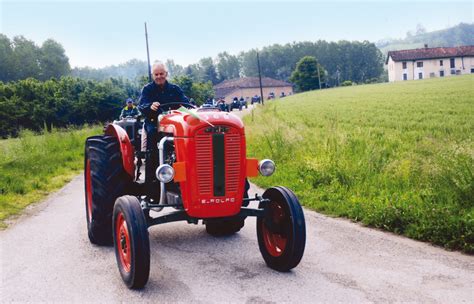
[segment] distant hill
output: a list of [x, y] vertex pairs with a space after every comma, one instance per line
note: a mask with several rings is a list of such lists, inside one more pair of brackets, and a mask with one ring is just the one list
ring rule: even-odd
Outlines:
[[389, 51], [396, 50], [422, 48], [426, 43], [430, 47], [450, 47], [464, 45], [474, 45], [474, 24], [461, 23], [458, 25], [447, 29], [430, 32], [425, 32], [422, 28], [417, 29], [418, 34], [412, 35], [407, 35], [407, 37], [403, 39], [390, 39], [377, 42], [376, 45], [382, 52], [385, 56]]

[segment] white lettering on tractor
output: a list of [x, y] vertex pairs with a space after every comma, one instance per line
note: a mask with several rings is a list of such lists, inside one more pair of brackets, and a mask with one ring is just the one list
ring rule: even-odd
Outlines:
[[205, 199], [201, 199], [201, 204], [214, 204], [229, 203], [233, 203], [237, 200], [236, 199], [232, 197], [230, 198], [217, 198]]

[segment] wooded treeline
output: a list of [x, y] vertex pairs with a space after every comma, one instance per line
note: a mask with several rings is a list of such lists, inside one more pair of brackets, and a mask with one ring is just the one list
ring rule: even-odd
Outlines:
[[[349, 41], [329, 42], [321, 40], [315, 42], [296, 42], [283, 45], [277, 44], [265, 47], [260, 52], [260, 56], [262, 76], [289, 81], [298, 61], [305, 56], [314, 56], [327, 72], [325, 77], [329, 86], [336, 86], [347, 80], [357, 83], [362, 83], [380, 78], [383, 74], [383, 55], [375, 45], [367, 41]], [[0, 34], [0, 81], [6, 82], [24, 79], [30, 77], [40, 80], [46, 80], [68, 75], [81, 78], [101, 81], [110, 78], [126, 78], [132, 81], [139, 83], [142, 77], [147, 74], [147, 65], [146, 61], [134, 59], [122, 64], [98, 69], [87, 67], [71, 69], [68, 58], [61, 44], [51, 39], [47, 40], [40, 46], [22, 36], [17, 36], [10, 40], [7, 36]], [[207, 57], [202, 59], [197, 63], [184, 67], [169, 59], [165, 63], [169, 70], [171, 77], [188, 76], [195, 82], [210, 82], [215, 84], [225, 80], [243, 76], [252, 77], [258, 76], [258, 72], [256, 59], [257, 49], [253, 49], [234, 55], [224, 52], [219, 53], [215, 58]]]
[[[147, 81], [147, 65], [145, 61], [133, 59], [123, 64], [99, 69], [89, 68], [71, 68], [64, 49], [61, 44], [51, 39], [47, 40], [40, 46], [22, 36], [17, 36], [11, 39], [0, 33], [0, 110], [0, 137], [16, 136], [22, 128], [38, 131], [55, 127], [109, 121], [117, 118], [126, 98], [131, 97], [137, 100], [142, 87]], [[317, 42], [302, 42], [283, 45], [276, 44], [262, 49], [260, 53], [262, 76], [275, 78], [288, 81], [300, 60], [306, 56], [313, 56], [308, 67], [320, 66], [321, 82], [330, 86], [338, 85], [345, 80], [351, 80], [356, 83], [377, 80], [382, 73], [383, 58], [379, 50], [370, 42], [331, 42], [319, 41]], [[165, 62], [169, 70], [171, 81], [180, 85], [187, 96], [194, 99], [198, 105], [214, 94], [212, 85], [224, 80], [245, 76], [257, 76], [256, 49], [234, 55], [225, 52], [219, 53], [215, 59], [209, 57], [201, 59], [198, 63], [183, 67], [170, 60]], [[309, 68], [312, 72], [305, 76], [304, 69], [294, 74], [294, 79], [300, 79], [295, 88], [302, 90], [318, 88], [313, 86], [314, 68]], [[304, 86], [309, 81], [312, 85]]]
[[16, 36], [11, 40], [5, 35], [0, 33], [0, 81], [4, 82], [25, 79], [31, 77], [40, 80], [47, 80], [53, 77], [57, 78], [70, 74], [69, 58], [66, 56], [65, 51], [61, 44], [51, 39], [46, 40], [41, 46], [37, 46], [33, 41], [29, 40], [22, 36]]
[[[295, 69], [298, 61], [305, 56], [314, 56], [327, 72], [325, 76], [328, 85], [332, 87], [340, 85], [344, 81], [349, 80], [355, 83], [362, 83], [378, 81], [384, 81], [383, 64], [383, 56], [379, 49], [372, 43], [368, 42], [349, 41], [329, 42], [321, 40], [316, 42], [296, 42], [283, 45], [277, 44], [263, 48], [260, 52], [261, 69], [263, 77], [269, 77], [285, 81], [289, 81], [292, 73]], [[201, 59], [196, 63], [185, 66], [177, 64], [172, 60], [167, 60], [165, 63], [172, 77], [186, 76], [195, 82], [209, 82], [216, 84], [225, 80], [241, 77], [254, 77], [258, 76], [256, 49], [251, 50], [234, 55], [224, 52], [219, 53], [215, 58], [207, 57]], [[126, 77], [132, 80], [136, 80], [142, 70], [142, 75], [146, 74], [146, 61], [132, 60], [124, 64], [116, 66], [112, 66], [101, 69], [81, 68], [73, 69], [72, 76], [85, 77], [89, 79], [102, 80], [108, 77]]]
[[127, 80], [117, 79], [111, 79], [100, 82], [69, 77], [63, 77], [58, 80], [54, 78], [46, 81], [41, 81], [32, 78], [6, 83], [0, 82], [0, 137], [4, 138], [17, 135], [21, 129], [27, 129], [38, 131], [55, 127], [66, 127], [72, 125], [80, 125], [91, 123], [110, 121], [117, 118], [123, 105], [124, 101], [127, 97], [136, 97], [139, 91], [137, 86]]

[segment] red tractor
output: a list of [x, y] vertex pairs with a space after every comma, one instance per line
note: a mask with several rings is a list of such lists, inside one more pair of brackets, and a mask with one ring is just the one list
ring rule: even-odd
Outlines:
[[[246, 157], [246, 143], [243, 123], [238, 117], [214, 108], [181, 111], [171, 110], [160, 116], [158, 151], [149, 148], [145, 151], [138, 151], [137, 146], [132, 144], [126, 131], [116, 123], [107, 125], [103, 135], [89, 137], [85, 142], [85, 201], [88, 235], [91, 242], [98, 245], [114, 245], [119, 270], [123, 280], [129, 288], [141, 288], [148, 282], [150, 266], [150, 250], [148, 228], [153, 225], [177, 221], [186, 221], [197, 225], [201, 219], [209, 234], [215, 236], [229, 235], [238, 232], [244, 225], [246, 217], [253, 216], [257, 218], [257, 235], [259, 247], [264, 260], [270, 268], [284, 272], [296, 267], [302, 258], [305, 246], [306, 235], [304, 215], [298, 199], [292, 191], [284, 187], [273, 187], [252, 198], [247, 195], [248, 185], [247, 178], [260, 174], [267, 176], [273, 174], [276, 165], [270, 160], [259, 160]], [[153, 157], [152, 153], [158, 153], [158, 166], [145, 172], [145, 181], [139, 179], [140, 169], [138, 158], [144, 158], [146, 164]], [[248, 208], [250, 201], [258, 201], [258, 208]]]

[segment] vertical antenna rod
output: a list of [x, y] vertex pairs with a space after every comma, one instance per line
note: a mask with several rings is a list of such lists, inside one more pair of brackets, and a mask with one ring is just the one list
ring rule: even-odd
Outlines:
[[259, 79], [260, 91], [261, 97], [261, 101], [262, 105], [264, 105], [264, 101], [262, 85], [261, 72], [260, 65], [259, 54], [257, 50], [257, 61], [258, 67]]
[[147, 53], [148, 71], [148, 75], [150, 83], [152, 81], [151, 68], [150, 61], [149, 50], [148, 39], [147, 28], [147, 24], [145, 21], [145, 31], [146, 45]]

